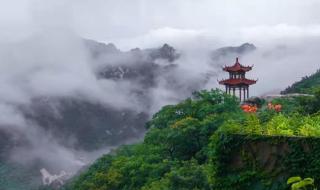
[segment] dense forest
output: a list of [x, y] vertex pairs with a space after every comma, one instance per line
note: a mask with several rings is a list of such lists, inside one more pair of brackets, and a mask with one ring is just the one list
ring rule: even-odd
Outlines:
[[[303, 184], [311, 187], [314, 183], [313, 179], [320, 179], [320, 162], [316, 160], [320, 154], [320, 149], [318, 139], [320, 135], [320, 116], [317, 112], [320, 108], [320, 90], [313, 89], [314, 96], [282, 98], [275, 99], [270, 102], [257, 98], [245, 106], [240, 106], [238, 99], [228, 95], [219, 90], [215, 90], [195, 92], [193, 96], [176, 105], [169, 105], [162, 108], [146, 125], [148, 131], [142, 143], [123, 146], [100, 158], [91, 166], [66, 184], [64, 190], [98, 190], [121, 189], [133, 190], [138, 189], [148, 190], [195, 189], [290, 189], [286, 182], [288, 178], [293, 176], [306, 177], [305, 182], [299, 177], [291, 179], [287, 182], [299, 184], [302, 189]], [[281, 156], [282, 161], [269, 164], [270, 160], [266, 161], [268, 166], [260, 166], [256, 158], [247, 152], [257, 152], [256, 148], [246, 152], [246, 144], [254, 143], [259, 145], [269, 142], [266, 146], [285, 145], [279, 150], [288, 150], [283, 153], [275, 152], [277, 161]], [[241, 165], [242, 169], [228, 169], [228, 161], [235, 163], [237, 167]], [[239, 155], [240, 161], [229, 161]], [[233, 151], [239, 151], [235, 155]]]

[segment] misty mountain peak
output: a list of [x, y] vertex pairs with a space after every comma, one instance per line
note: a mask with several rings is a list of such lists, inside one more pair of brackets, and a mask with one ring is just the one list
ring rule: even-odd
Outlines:
[[216, 61], [229, 57], [234, 57], [243, 55], [251, 52], [257, 49], [255, 45], [250, 43], [244, 43], [239, 46], [230, 46], [224, 47], [214, 50], [211, 54], [211, 58]]
[[133, 52], [140, 52], [141, 50], [141, 49], [137, 47], [138, 48], [134, 48], [129, 51]]
[[157, 49], [151, 49], [150, 52], [150, 56], [154, 59], [165, 59], [169, 61], [169, 62], [173, 62], [175, 60], [179, 57], [179, 55], [175, 49], [176, 48], [174, 48], [166, 43], [163, 46]]
[[163, 49], [167, 49], [174, 50], [174, 48], [166, 43], [160, 48]]
[[119, 51], [116, 46], [112, 43], [108, 43], [106, 46], [106, 50], [107, 49], [110, 51], [118, 52]]
[[253, 44], [249, 43], [245, 43], [239, 46], [239, 48], [240, 51], [251, 51], [256, 49], [256, 46]]
[[88, 39], [84, 39], [84, 44], [86, 48], [90, 51], [93, 57], [98, 57], [103, 54], [112, 54], [119, 53], [120, 51], [113, 43], [109, 43], [107, 44], [103, 43]]
[[166, 43], [160, 48], [160, 50], [161, 52], [167, 55], [171, 55], [175, 54], [175, 52], [176, 50], [171, 46]]

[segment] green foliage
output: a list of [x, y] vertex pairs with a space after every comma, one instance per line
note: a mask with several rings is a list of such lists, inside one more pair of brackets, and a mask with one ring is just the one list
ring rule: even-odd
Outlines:
[[296, 82], [281, 92], [282, 94], [295, 93], [305, 93], [312, 94], [315, 90], [315, 89], [320, 87], [320, 70], [317, 71], [317, 72], [309, 76], [303, 77], [300, 81]]
[[[301, 114], [301, 101], [296, 99], [273, 100], [283, 105], [284, 110], [280, 113], [267, 109], [263, 104], [258, 112], [249, 114], [245, 113], [241, 110], [237, 99], [218, 90], [195, 92], [192, 97], [176, 105], [164, 106], [146, 125], [148, 129], [143, 142], [133, 145], [121, 147], [96, 161], [92, 166], [65, 186], [65, 190], [141, 190], [168, 190], [207, 189], [232, 190], [254, 189], [277, 190], [287, 188], [284, 180], [283, 169], [287, 169], [288, 175], [305, 174], [309, 176], [319, 177], [320, 173], [320, 161], [314, 158], [320, 157], [320, 148], [312, 141], [305, 142], [314, 155], [305, 152], [306, 145], [295, 142], [297, 136], [320, 137], [320, 118], [317, 114], [309, 115]], [[287, 154], [285, 158], [280, 159], [282, 163], [281, 167], [271, 172], [263, 168], [251, 150], [259, 150], [255, 145], [244, 148], [249, 144], [254, 143], [261, 140], [269, 145], [282, 144], [288, 140], [289, 146], [293, 151]], [[241, 161], [237, 160], [237, 167], [229, 167], [236, 155], [241, 155]], [[301, 169], [308, 163], [308, 170]]]
[[295, 114], [290, 116], [278, 113], [270, 117], [268, 121], [263, 122], [254, 114], [249, 114], [243, 119], [237, 119], [239, 120], [231, 119], [226, 122], [219, 128], [218, 133], [231, 134], [261, 135], [274, 136], [295, 136], [316, 137], [320, 137], [320, 115], [306, 116]]
[[[213, 189], [234, 190], [250, 189], [273, 190], [283, 190], [287, 189], [286, 180], [291, 176], [296, 175], [311, 176], [315, 179], [319, 179], [320, 175], [320, 163], [319, 159], [320, 153], [319, 138], [304, 138], [277, 136], [261, 136], [229, 135], [221, 134], [218, 139], [212, 138], [212, 147], [216, 150], [211, 152], [212, 161], [216, 172], [214, 177]], [[313, 185], [318, 186], [318, 184]]]
[[314, 185], [314, 179], [310, 178], [306, 178], [302, 179], [302, 178], [298, 176], [296, 177], [291, 177], [287, 180], [287, 184], [290, 185], [291, 185], [291, 190], [306, 190], [311, 189], [309, 190], [314, 190], [316, 189]]
[[[281, 113], [285, 114], [286, 115], [291, 115], [296, 113], [300, 113], [300, 114], [304, 113], [303, 109], [299, 100], [305, 98], [304, 96], [300, 97], [288, 97], [276, 98], [271, 101], [271, 103], [275, 105], [278, 104], [282, 105], [282, 108]], [[307, 95], [306, 97], [308, 97]]]
[[291, 136], [293, 135], [293, 131], [294, 130], [290, 129], [289, 121], [291, 121], [285, 116], [281, 114], [274, 117], [267, 123], [266, 128], [266, 134], [269, 135], [276, 135]]
[[242, 126], [242, 133], [257, 135], [257, 134], [261, 134], [263, 133], [263, 129], [258, 118], [255, 114], [248, 114], [244, 123]]
[[166, 128], [168, 127], [177, 121], [184, 118], [189, 117], [196, 118], [200, 120], [205, 119], [208, 115], [217, 114], [238, 113], [242, 112], [239, 107], [238, 108], [239, 103], [236, 98], [226, 94], [219, 90], [214, 90], [208, 91], [202, 90], [204, 91], [196, 92], [194, 93], [192, 98], [190, 98], [174, 106], [172, 105], [167, 106], [163, 107], [160, 111], [153, 116], [152, 120], [147, 123], [147, 128], [155, 127], [158, 128]]
[[300, 97], [299, 96], [298, 101], [301, 107], [301, 110], [306, 113], [309, 114], [313, 114], [319, 112], [320, 108], [320, 88], [318, 88], [314, 90], [314, 96]]
[[210, 188], [207, 177], [202, 166], [198, 165], [196, 161], [194, 160], [190, 160], [192, 161], [182, 162], [180, 166], [172, 169], [170, 172], [166, 173], [164, 177], [160, 180], [159, 181], [155, 181], [148, 185], [143, 187], [142, 190], [156, 190], [160, 189], [167, 190], [172, 189], [172, 190], [176, 189], [187, 190], [206, 190], [210, 189]]
[[287, 180], [287, 184], [292, 184], [298, 182], [299, 182], [303, 179], [299, 176], [294, 176], [296, 177], [291, 177]]
[[194, 93], [192, 97], [176, 105], [165, 106], [159, 112], [154, 115], [152, 120], [147, 123], [148, 131], [142, 143], [134, 145], [121, 147], [112, 154], [104, 156], [95, 163], [84, 173], [79, 176], [68, 184], [64, 189], [89, 190], [98, 190], [121, 189], [125, 190], [146, 189], [163, 189], [167, 190], [174, 189], [210, 189], [210, 184], [208, 176], [211, 167], [208, 160], [208, 148], [209, 140], [212, 135], [224, 122], [229, 120], [234, 117], [241, 118], [245, 118], [244, 114], [239, 107], [239, 102], [233, 97], [223, 93], [219, 90], [213, 90], [209, 91], [203, 91]]

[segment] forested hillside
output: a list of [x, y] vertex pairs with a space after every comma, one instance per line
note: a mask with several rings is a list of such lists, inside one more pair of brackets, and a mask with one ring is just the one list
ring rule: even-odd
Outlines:
[[[125, 146], [115, 150], [111, 153], [102, 157], [83, 173], [71, 180], [64, 188], [68, 190], [91, 190], [124, 189], [130, 190], [141, 189], [147, 190], [202, 189], [283, 189], [288, 189], [286, 182], [287, 178], [294, 175], [310, 175], [302, 177], [319, 177], [320, 166], [316, 158], [320, 147], [316, 144], [302, 145], [298, 143], [292, 143], [288, 145], [288, 153], [280, 153], [289, 159], [284, 162], [277, 162], [280, 170], [267, 170], [245, 152], [233, 154], [231, 147], [241, 145], [244, 141], [239, 139], [234, 142], [234, 135], [242, 135], [246, 141], [255, 143], [264, 138], [263, 142], [272, 142], [267, 147], [283, 143], [283, 139], [276, 138], [280, 136], [285, 140], [294, 137], [306, 143], [310, 141], [302, 140], [320, 136], [320, 116], [317, 112], [320, 108], [319, 104], [320, 96], [277, 99], [270, 103], [264, 103], [254, 109], [239, 106], [238, 100], [218, 90], [195, 92], [193, 96], [176, 105], [169, 105], [162, 108], [146, 125], [148, 131], [142, 143]], [[226, 165], [220, 165], [236, 155], [240, 155], [236, 165], [243, 168], [229, 171]], [[305, 158], [303, 153], [295, 154], [295, 150], [307, 146], [315, 150], [313, 154], [309, 152]]]
[[319, 70], [313, 74], [312, 75], [303, 77], [300, 81], [294, 83], [290, 86], [285, 89], [285, 90], [281, 92], [282, 94], [295, 93], [305, 93], [310, 94], [314, 93], [315, 90], [320, 87], [320, 70]]

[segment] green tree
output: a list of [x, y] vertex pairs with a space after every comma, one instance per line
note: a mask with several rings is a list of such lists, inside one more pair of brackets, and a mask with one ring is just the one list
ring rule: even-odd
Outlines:
[[289, 121], [290, 121], [288, 117], [287, 117], [282, 114], [281, 114], [274, 116], [266, 125], [266, 134], [269, 135], [277, 135], [292, 136], [294, 135], [294, 131], [290, 128]]

